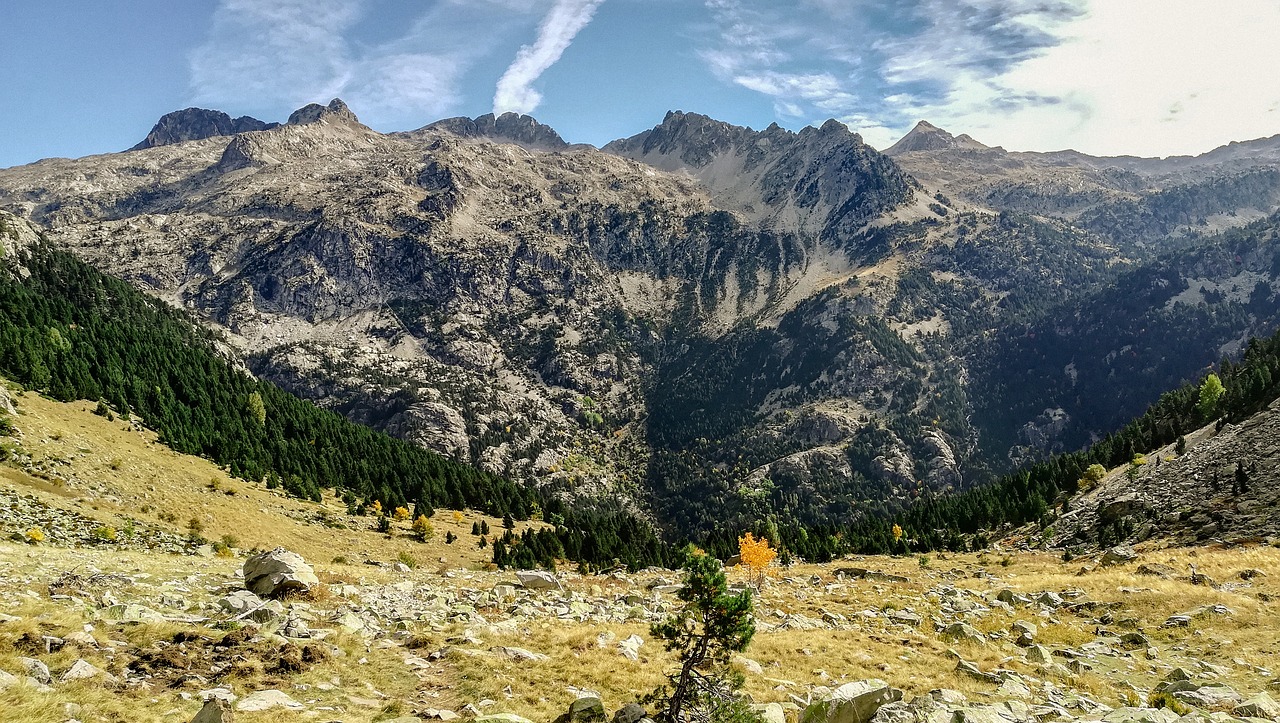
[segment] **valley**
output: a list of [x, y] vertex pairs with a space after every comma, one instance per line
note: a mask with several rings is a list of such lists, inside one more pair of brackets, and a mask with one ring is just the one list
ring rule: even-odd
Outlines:
[[[1151, 161], [1005, 152], [924, 124], [882, 155], [836, 122], [798, 132], [742, 128], [675, 111], [653, 130], [597, 148], [572, 145], [527, 115], [450, 119], [405, 133], [375, 133], [340, 101], [301, 108], [280, 125], [191, 109], [165, 117], [135, 150], [0, 170], [0, 371], [8, 377], [0, 401], [0, 710], [20, 721], [474, 720], [478, 723], [645, 721], [682, 648], [663, 646], [661, 627], [691, 605], [690, 540], [722, 560], [727, 594], [747, 605], [754, 635], [720, 673], [740, 677], [744, 720], [903, 723], [1066, 721], [1157, 723], [1280, 719], [1276, 653], [1280, 359], [1276, 171], [1270, 138], [1190, 159]], [[779, 558], [753, 570], [739, 536], [750, 530]], [[264, 559], [272, 562], [297, 589], [258, 589]]]
[[[425, 543], [410, 539], [401, 521], [388, 537], [373, 529], [374, 518], [349, 516], [335, 501], [305, 502], [227, 476], [205, 460], [174, 454], [134, 425], [97, 416], [88, 404], [51, 402], [31, 393], [14, 393], [8, 464], [0, 487], [0, 706], [12, 720], [189, 721], [209, 696], [226, 699], [236, 720], [451, 720], [454, 714], [491, 722], [552, 719], [584, 696], [596, 696], [610, 715], [653, 690], [674, 662], [647, 627], [678, 606], [679, 575], [669, 570], [554, 575], [560, 589], [538, 589], [490, 566], [468, 528], [483, 519], [497, 536], [502, 520], [440, 511], [432, 519], [436, 534]], [[1175, 720], [1169, 710], [1144, 707], [1166, 681], [1179, 681], [1176, 704], [1255, 718], [1274, 716], [1276, 639], [1271, 633], [1280, 599], [1280, 550], [1255, 543], [1177, 547], [1153, 539], [1127, 560], [1095, 555], [1069, 560], [1003, 543], [981, 553], [854, 557], [826, 565], [798, 564], [771, 571], [755, 599], [756, 636], [734, 663], [759, 711], [791, 718], [845, 683], [879, 679], [901, 691], [902, 701], [881, 708], [881, 715], [992, 719]], [[254, 550], [280, 544], [299, 552], [314, 566], [321, 584], [312, 595], [275, 601], [246, 597], [241, 567]], [[219, 553], [191, 538], [186, 519], [166, 520], [167, 509], [200, 519], [205, 537], [235, 542]], [[94, 524], [117, 529], [116, 540], [87, 535]], [[729, 581], [743, 587], [751, 574], [732, 567]], [[48, 533], [39, 543], [26, 536], [33, 526]]]
[[904, 509], [913, 499], [977, 486], [1022, 463], [1076, 449], [1115, 430], [1157, 398], [1277, 327], [1275, 211], [1280, 205], [1273, 139], [1254, 140], [1196, 158], [1144, 162], [1066, 154], [1011, 154], [924, 124], [882, 155], [836, 123], [795, 133], [774, 126], [759, 132], [692, 113], [672, 112], [654, 129], [598, 149], [568, 145], [551, 129], [526, 116], [448, 119], [411, 132], [376, 134], [339, 100], [300, 109], [284, 124], [251, 130], [213, 112], [189, 110], [166, 117], [138, 150], [77, 160], [54, 159], [0, 172], [0, 203], [82, 259], [198, 316], [219, 332], [252, 373], [350, 419], [577, 504], [610, 499], [675, 536], [710, 532], [709, 502], [728, 526], [828, 523]]

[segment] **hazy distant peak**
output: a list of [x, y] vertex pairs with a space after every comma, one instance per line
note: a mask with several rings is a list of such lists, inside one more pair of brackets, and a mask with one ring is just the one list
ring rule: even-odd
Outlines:
[[444, 119], [428, 125], [427, 129], [442, 130], [463, 138], [485, 138], [513, 143], [537, 150], [550, 150], [555, 151], [567, 149], [571, 146], [550, 126], [541, 123], [531, 116], [508, 112], [495, 117], [492, 113], [482, 115], [473, 119], [464, 116]]
[[304, 125], [326, 120], [355, 124], [359, 124], [359, 119], [341, 99], [335, 98], [326, 106], [313, 103], [302, 107], [292, 113], [287, 121], [287, 125]]
[[247, 116], [232, 119], [226, 112], [193, 107], [172, 112], [162, 116], [145, 138], [129, 150], [137, 150], [220, 136], [229, 136], [244, 132], [267, 130], [276, 127], [277, 123], [269, 123]]
[[954, 136], [949, 132], [921, 119], [914, 128], [894, 144], [884, 151], [888, 156], [917, 151], [956, 150], [981, 150], [990, 148], [965, 134]]

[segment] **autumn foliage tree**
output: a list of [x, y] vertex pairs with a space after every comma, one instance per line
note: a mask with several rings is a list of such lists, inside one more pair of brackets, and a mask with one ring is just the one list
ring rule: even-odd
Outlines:
[[742, 564], [748, 568], [758, 590], [762, 585], [765, 572], [769, 565], [775, 560], [777, 553], [770, 545], [767, 538], [755, 539], [752, 533], [748, 532], [739, 538], [739, 554]]
[[425, 515], [421, 515], [412, 522], [412, 531], [419, 541], [425, 542], [433, 537], [434, 533], [434, 529], [429, 519]]

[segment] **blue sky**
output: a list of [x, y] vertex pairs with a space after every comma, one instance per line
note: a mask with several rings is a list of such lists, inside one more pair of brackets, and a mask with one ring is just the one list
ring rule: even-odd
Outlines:
[[1280, 47], [1272, 39], [1280, 24], [1280, 3], [1275, 0], [553, 0], [127, 0], [8, 0], [0, 10], [6, 41], [0, 45], [0, 167], [56, 156], [77, 156], [126, 148], [139, 140], [162, 113], [193, 105], [281, 121], [297, 106], [341, 96], [367, 124], [381, 131], [413, 129], [442, 117], [508, 110], [530, 113], [574, 141], [600, 144], [653, 126], [669, 108], [695, 111], [758, 129], [774, 122], [795, 129], [835, 117], [883, 148], [921, 119], [1011, 149], [1052, 150], [1070, 147], [1090, 153], [1157, 155], [1203, 152], [1225, 142], [1280, 134]]

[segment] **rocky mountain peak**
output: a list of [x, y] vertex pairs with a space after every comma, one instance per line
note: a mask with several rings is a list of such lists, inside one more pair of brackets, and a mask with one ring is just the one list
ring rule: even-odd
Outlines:
[[287, 125], [304, 125], [319, 122], [323, 120], [354, 124], [359, 124], [359, 119], [341, 99], [334, 98], [326, 107], [315, 103], [309, 104], [293, 112], [287, 121]]
[[922, 119], [916, 126], [901, 139], [884, 151], [887, 156], [917, 151], [956, 150], [981, 150], [989, 147], [964, 134], [956, 136]]
[[698, 169], [708, 164], [717, 156], [731, 150], [747, 136], [756, 134], [751, 128], [737, 126], [696, 113], [686, 113], [682, 111], [669, 111], [658, 126], [626, 139], [615, 140], [604, 147], [604, 151], [626, 156], [657, 154], [668, 156], [677, 156], [683, 164]]
[[192, 107], [169, 113], [161, 117], [145, 138], [128, 150], [138, 150], [213, 137], [235, 135], [239, 133], [266, 130], [275, 127], [279, 124], [266, 122], [247, 116], [232, 119], [226, 112]]
[[530, 149], [558, 151], [571, 147], [552, 127], [541, 123], [531, 116], [508, 112], [495, 117], [492, 113], [479, 116], [473, 119], [464, 116], [445, 119], [429, 124], [426, 128], [432, 130], [442, 130], [463, 138], [486, 138], [504, 142], [510, 142]]
[[765, 221], [777, 228], [839, 233], [851, 232], [867, 221], [906, 202], [913, 195], [913, 182], [893, 162], [867, 145], [843, 123], [833, 119], [795, 133], [774, 124], [761, 131], [720, 121], [698, 113], [668, 112], [660, 125], [634, 136], [609, 143], [602, 150], [667, 170], [691, 174], [709, 190], [714, 201], [751, 219]]

